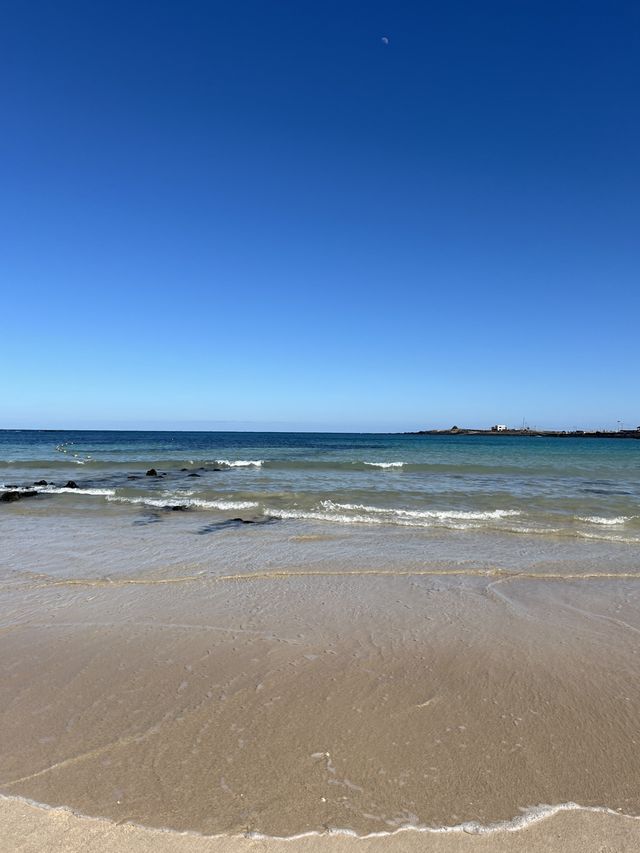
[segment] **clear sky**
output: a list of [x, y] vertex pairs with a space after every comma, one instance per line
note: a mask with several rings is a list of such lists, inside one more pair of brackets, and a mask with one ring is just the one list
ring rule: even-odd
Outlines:
[[0, 426], [390, 429], [528, 422], [533, 426], [640, 425], [640, 3], [599, 0], [452, 0], [200, 2], [109, 0], [0, 0], [0, 272], [3, 361], [0, 367]]

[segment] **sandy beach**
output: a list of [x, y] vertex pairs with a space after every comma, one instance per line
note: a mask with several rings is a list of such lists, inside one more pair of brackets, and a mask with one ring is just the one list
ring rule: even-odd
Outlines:
[[[125, 823], [205, 834], [285, 836], [347, 828], [357, 834], [388, 833], [407, 826], [444, 827], [470, 823], [484, 827], [518, 820], [525, 808], [570, 803], [638, 814], [640, 755], [636, 749], [640, 687], [636, 677], [637, 597], [634, 581], [488, 578], [472, 574], [383, 577], [362, 572], [335, 578], [299, 572], [218, 581], [146, 577], [133, 584], [87, 580], [17, 583], [7, 597], [18, 601], [25, 620], [5, 629], [2, 646], [2, 793]], [[415, 845], [464, 843], [416, 835]]]
[[290, 840], [274, 839], [251, 839], [244, 837], [205, 837], [189, 834], [176, 834], [128, 825], [118, 825], [106, 820], [79, 817], [64, 809], [46, 809], [20, 800], [2, 799], [0, 803], [0, 850], [21, 853], [39, 853], [44, 850], [54, 853], [72, 853], [89, 850], [101, 853], [119, 853], [124, 850], [134, 853], [261, 853], [549, 853], [554, 850], [569, 853], [620, 853], [637, 849], [640, 844], [640, 827], [636, 819], [616, 815], [578, 811], [563, 811], [516, 832], [497, 831], [484, 835], [475, 835], [465, 832], [425, 833], [409, 830], [382, 838], [357, 838], [341, 836], [316, 836]]

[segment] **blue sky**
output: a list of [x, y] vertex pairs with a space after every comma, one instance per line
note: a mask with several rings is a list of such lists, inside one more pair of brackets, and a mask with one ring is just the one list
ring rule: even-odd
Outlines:
[[640, 424], [640, 4], [633, 2], [515, 0], [470, 2], [120, 2], [5, 2], [0, 2], [0, 259], [3, 359], [0, 375], [0, 426], [400, 429], [500, 422], [562, 427]]

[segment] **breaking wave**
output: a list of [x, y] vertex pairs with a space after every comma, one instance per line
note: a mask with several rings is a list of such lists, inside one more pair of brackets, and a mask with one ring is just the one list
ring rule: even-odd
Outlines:
[[210, 500], [186, 497], [179, 495], [167, 495], [161, 498], [141, 497], [110, 496], [106, 499], [112, 502], [163, 508], [178, 505], [204, 509], [215, 509], [223, 511], [251, 509], [258, 507], [258, 502], [248, 501]]
[[383, 508], [357, 504], [340, 503], [329, 500], [320, 502], [319, 507], [308, 510], [302, 509], [283, 509], [275, 508], [264, 511], [270, 515], [284, 519], [300, 519], [348, 523], [383, 524], [394, 524], [403, 526], [422, 527], [441, 526], [461, 529], [481, 526], [480, 522], [493, 521], [521, 515], [520, 511], [498, 509], [484, 512], [457, 510], [415, 510]]
[[395, 462], [364, 462], [363, 464], [367, 466], [380, 468], [384, 469], [395, 468], [399, 468], [403, 467], [406, 463], [397, 461]]
[[264, 465], [264, 460], [216, 460], [216, 464], [224, 466], [228, 468], [260, 467]]
[[577, 520], [588, 523], [606, 526], [610, 526], [621, 525], [628, 521], [632, 520], [635, 516], [620, 516], [612, 518], [609, 518], [597, 516], [577, 516]]

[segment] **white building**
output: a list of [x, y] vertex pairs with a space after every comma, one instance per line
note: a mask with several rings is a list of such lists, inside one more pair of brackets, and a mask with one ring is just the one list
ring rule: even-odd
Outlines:
[[501, 431], [505, 431], [508, 429], [507, 425], [502, 424], [498, 424], [491, 427], [492, 431], [501, 432]]

